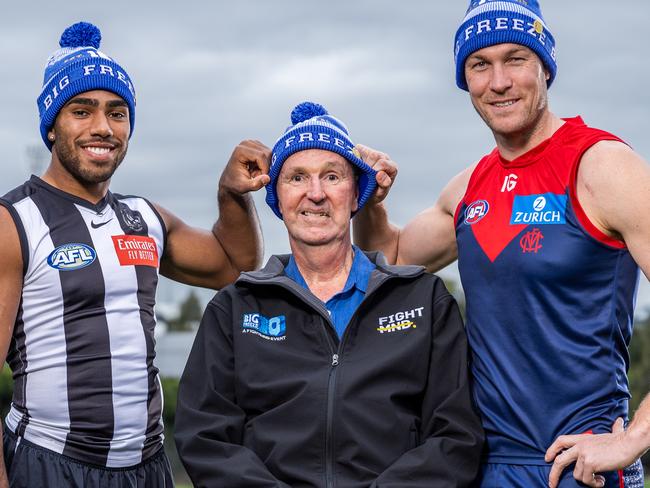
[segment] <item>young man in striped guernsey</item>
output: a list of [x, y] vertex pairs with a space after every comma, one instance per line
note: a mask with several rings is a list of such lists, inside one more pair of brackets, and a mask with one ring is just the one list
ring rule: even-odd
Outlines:
[[[480, 161], [454, 178], [444, 189], [437, 203], [401, 229], [390, 225], [382, 201], [396, 174], [396, 167], [377, 151], [361, 151], [377, 171], [380, 190], [355, 221], [356, 240], [363, 248], [384, 250], [390, 262], [422, 264], [434, 272], [457, 258], [467, 302], [467, 331], [472, 353], [475, 398], [482, 413], [488, 447], [479, 486], [504, 488], [553, 486], [640, 487], [643, 483], [640, 463], [618, 472], [632, 463], [649, 447], [650, 427], [648, 400], [624, 432], [617, 418], [627, 419], [629, 392], [626, 375], [639, 268], [650, 278], [650, 214], [644, 210], [650, 190], [650, 167], [616, 136], [588, 127], [581, 118], [561, 119], [548, 110], [547, 90], [556, 75], [555, 42], [541, 15], [538, 0], [473, 0], [456, 35], [456, 85], [467, 91], [477, 112], [493, 132], [497, 147]], [[564, 437], [549, 449], [557, 435], [601, 434]]]
[[159, 272], [182, 283], [217, 289], [233, 281], [241, 270], [255, 269], [261, 256], [261, 232], [249, 193], [266, 185], [270, 151], [260, 143], [245, 141], [236, 148], [221, 177], [218, 188], [220, 217], [211, 232], [191, 228], [167, 211], [139, 197], [118, 195], [109, 191], [110, 178], [123, 159], [134, 127], [135, 97], [132, 80], [119, 64], [98, 50], [101, 37], [97, 27], [81, 22], [65, 30], [58, 49], [47, 61], [43, 91], [38, 99], [42, 137], [53, 157], [42, 178], [34, 177], [2, 198], [0, 208], [0, 234], [4, 237], [0, 257], [0, 363], [6, 358], [14, 374], [14, 397], [4, 430], [4, 466], [0, 466], [0, 487], [154, 487], [173, 486], [169, 465], [162, 448], [162, 393], [154, 361], [155, 294]]

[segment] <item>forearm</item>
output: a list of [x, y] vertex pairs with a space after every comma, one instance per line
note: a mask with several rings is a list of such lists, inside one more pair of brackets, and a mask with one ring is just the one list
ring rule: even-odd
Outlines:
[[263, 239], [259, 219], [250, 193], [239, 194], [223, 189], [220, 184], [218, 195], [219, 217], [212, 230], [213, 234], [220, 243], [232, 265], [238, 272], [259, 268], [263, 255]]
[[387, 211], [383, 203], [372, 205], [368, 205], [361, 210], [353, 219], [353, 228], [354, 242], [362, 249], [370, 251], [377, 250], [383, 252], [387, 260], [391, 264], [395, 264], [397, 260], [400, 229], [389, 222]]
[[640, 405], [633, 418], [633, 419], [626, 429], [628, 439], [633, 449], [637, 453], [635, 457], [637, 458], [643, 455], [650, 447], [650, 394], [648, 394]]

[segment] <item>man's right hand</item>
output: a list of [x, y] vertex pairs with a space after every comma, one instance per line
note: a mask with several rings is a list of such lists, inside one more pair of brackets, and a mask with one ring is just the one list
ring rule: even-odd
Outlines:
[[362, 160], [376, 171], [377, 188], [370, 200], [368, 202], [369, 205], [377, 205], [385, 199], [398, 174], [398, 168], [396, 163], [387, 154], [360, 144], [355, 146], [361, 156]]

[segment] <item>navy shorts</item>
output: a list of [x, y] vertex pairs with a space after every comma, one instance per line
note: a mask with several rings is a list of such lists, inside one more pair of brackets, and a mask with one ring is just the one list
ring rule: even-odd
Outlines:
[[136, 466], [121, 468], [104, 468], [86, 464], [19, 438], [5, 427], [3, 435], [4, 459], [11, 488], [143, 488], [169, 488], [174, 486], [170, 465], [162, 447], [152, 456]]
[[[482, 465], [479, 477], [476, 483], [476, 488], [547, 488], [549, 474], [551, 469], [550, 465], [520, 465], [488, 463]], [[602, 473], [606, 480], [605, 488], [643, 488], [643, 468], [640, 461], [621, 471]], [[573, 465], [565, 469], [560, 479], [559, 488], [578, 488], [586, 486], [573, 478]]]

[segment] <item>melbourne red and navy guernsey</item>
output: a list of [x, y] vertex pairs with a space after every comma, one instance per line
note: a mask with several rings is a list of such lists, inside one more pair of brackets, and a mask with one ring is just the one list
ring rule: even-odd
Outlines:
[[576, 199], [575, 182], [579, 161], [586, 150], [601, 140], [621, 140], [610, 134], [589, 127], [579, 117], [568, 120], [550, 139], [513, 161], [504, 161], [496, 149], [479, 162], [470, 179], [467, 191], [455, 215], [460, 272], [467, 303], [467, 331], [472, 350], [472, 367], [476, 400], [481, 412], [488, 439], [488, 462], [515, 464], [544, 464], [545, 450], [559, 434], [608, 431], [617, 417], [627, 415], [629, 394], [626, 373], [629, 361], [627, 347], [631, 338], [634, 305], [639, 276], [638, 268], [623, 243], [604, 235], [589, 221]]

